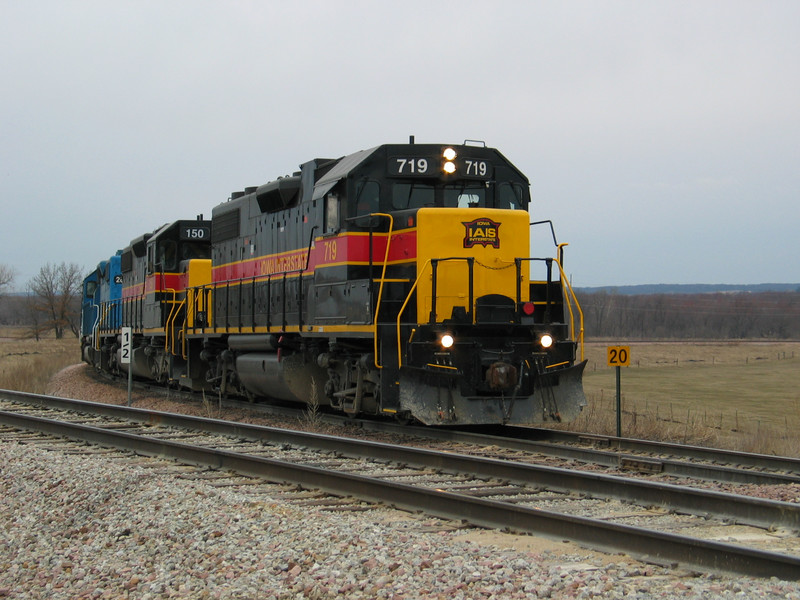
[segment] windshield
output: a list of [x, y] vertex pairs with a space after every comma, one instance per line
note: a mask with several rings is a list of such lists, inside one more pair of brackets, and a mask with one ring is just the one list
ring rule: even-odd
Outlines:
[[[428, 206], [437, 206], [449, 208], [492, 208], [517, 210], [526, 208], [525, 188], [518, 183], [502, 182], [498, 184], [475, 181], [462, 181], [436, 186], [426, 183], [410, 182], [400, 182], [392, 184], [392, 210], [416, 209]], [[368, 212], [367, 207], [361, 208], [361, 198], [359, 198], [359, 214]]]
[[392, 190], [393, 195], [392, 200], [392, 207], [397, 210], [402, 210], [414, 208], [421, 208], [427, 206], [434, 206], [435, 200], [434, 187], [428, 184], [414, 183], [412, 182], [394, 183]]
[[447, 185], [444, 189], [444, 207], [470, 208], [486, 207], [486, 186], [482, 183], [472, 182], [463, 182], [459, 184]]

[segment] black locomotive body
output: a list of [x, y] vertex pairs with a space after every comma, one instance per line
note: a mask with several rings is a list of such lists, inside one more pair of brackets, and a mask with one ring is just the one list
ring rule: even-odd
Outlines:
[[381, 145], [337, 159], [316, 159], [302, 164], [298, 173], [237, 193], [213, 209], [211, 221], [180, 221], [133, 242], [123, 254], [123, 324], [135, 328], [134, 373], [195, 389], [300, 402], [356, 414], [382, 414], [439, 425], [487, 423], [537, 423], [575, 418], [585, 404], [581, 381], [584, 364], [578, 360], [582, 329], [580, 311], [561, 269], [563, 247], [556, 247], [556, 257], [530, 258], [529, 181], [497, 150], [479, 145], [409, 144]]

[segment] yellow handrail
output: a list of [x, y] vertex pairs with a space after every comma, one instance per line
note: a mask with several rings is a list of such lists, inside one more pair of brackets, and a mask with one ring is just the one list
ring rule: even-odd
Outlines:
[[188, 359], [187, 347], [186, 332], [186, 318], [184, 318], [183, 327], [179, 331], [180, 341], [181, 357], [184, 361]]
[[[187, 310], [184, 322], [188, 330], [190, 323], [193, 330], [200, 328], [205, 329], [212, 320], [211, 308], [213, 304], [211, 298], [216, 288], [210, 287], [211, 283], [195, 288], [188, 288], [186, 302]], [[198, 327], [197, 316], [199, 312], [205, 312], [205, 322]]]
[[185, 299], [178, 302], [177, 297], [177, 292], [175, 289], [169, 288], [164, 291], [172, 293], [173, 297], [171, 301], [169, 301], [172, 305], [165, 327], [165, 350], [169, 351], [172, 355], [177, 355], [175, 351], [175, 343], [174, 336], [170, 342], [170, 335], [171, 329], [179, 313], [180, 308], [185, 303]]
[[407, 297], [398, 313], [396, 329], [397, 336], [398, 358], [398, 369], [402, 368], [402, 351], [400, 335], [401, 322], [401, 318], [404, 311], [419, 282], [426, 270], [431, 264], [431, 259], [427, 259], [425, 263], [419, 271], [418, 275], [407, 296]]
[[[580, 347], [580, 359], [584, 361], [584, 316], [576, 295], [558, 259], [553, 259], [558, 267], [561, 281], [569, 292], [569, 294], [564, 294], [565, 301], [570, 315], [570, 329], [573, 335], [574, 340]], [[575, 337], [574, 315], [570, 298], [570, 294], [572, 298], [579, 314], [579, 319], [580, 327], [578, 335]], [[559, 247], [567, 244], [561, 244]]]
[[[584, 316], [576, 295], [559, 261], [555, 258], [554, 261], [558, 267], [561, 281], [566, 287], [569, 293], [564, 295], [570, 318], [570, 329], [573, 339], [580, 347], [580, 359], [584, 360]], [[396, 325], [398, 356], [398, 368], [402, 367], [402, 349], [400, 335], [402, 313], [403, 314], [419, 282], [429, 266], [431, 265], [431, 259], [427, 259], [425, 263], [420, 270], [398, 314]], [[573, 309], [572, 302], [574, 302], [576, 308], [579, 316], [579, 329], [577, 335], [575, 333], [575, 315]]]
[[377, 216], [388, 217], [390, 224], [386, 242], [385, 252], [378, 295], [373, 323], [374, 357], [375, 366], [379, 369], [383, 368], [378, 359], [378, 316], [380, 308], [387, 266], [392, 233], [393, 233], [393, 215], [386, 213], [372, 213], [368, 216]]
[[93, 328], [93, 350], [100, 351], [100, 338], [99, 333], [101, 325], [104, 323], [107, 312], [107, 304], [105, 302], [98, 306], [98, 315], [97, 320]]

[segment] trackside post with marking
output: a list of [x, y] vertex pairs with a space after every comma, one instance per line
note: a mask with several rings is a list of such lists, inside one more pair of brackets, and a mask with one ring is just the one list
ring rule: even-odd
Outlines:
[[131, 365], [132, 341], [132, 327], [121, 327], [121, 337], [122, 339], [120, 363], [129, 365], [128, 366], [127, 406], [131, 406], [132, 402], [132, 369]]
[[630, 346], [609, 346], [607, 350], [608, 366], [615, 366], [616, 374], [616, 436], [621, 438], [621, 366], [629, 366], [630, 362]]

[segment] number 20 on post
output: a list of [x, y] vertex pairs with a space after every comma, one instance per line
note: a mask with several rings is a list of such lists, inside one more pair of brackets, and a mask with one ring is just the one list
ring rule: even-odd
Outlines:
[[630, 347], [626, 346], [609, 346], [607, 349], [608, 366], [629, 366], [630, 362]]

